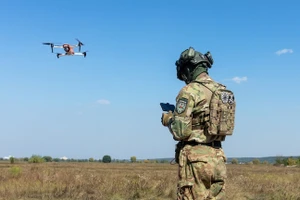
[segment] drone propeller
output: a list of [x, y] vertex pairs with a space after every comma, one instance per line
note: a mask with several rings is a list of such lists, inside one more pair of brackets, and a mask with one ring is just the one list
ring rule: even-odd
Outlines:
[[50, 45], [51, 46], [51, 50], [53, 54], [53, 50], [54, 44], [52, 43], [42, 43], [45, 45]]
[[81, 46], [85, 45], [79, 40], [80, 39], [74, 38], [78, 41], [79, 53], [81, 50]]

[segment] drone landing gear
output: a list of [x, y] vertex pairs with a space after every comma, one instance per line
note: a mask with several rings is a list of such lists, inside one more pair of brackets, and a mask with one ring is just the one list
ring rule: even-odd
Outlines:
[[77, 53], [74, 53], [74, 55], [87, 57], [86, 56], [86, 52], [81, 52], [83, 53], [75, 52]]
[[56, 53], [58, 54], [56, 55], [58, 59], [59, 58], [63, 56], [82, 56], [86, 57], [86, 52], [79, 53], [77, 52], [73, 54], [69, 54], [63, 53], [65, 54], [60, 53]]
[[71, 56], [69, 54], [65, 53], [57, 53], [56, 57], [57, 55], [57, 58], [59, 58], [63, 56]]

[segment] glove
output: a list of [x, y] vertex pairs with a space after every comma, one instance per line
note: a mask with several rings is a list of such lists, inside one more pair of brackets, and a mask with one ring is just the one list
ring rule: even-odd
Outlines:
[[169, 113], [162, 113], [161, 122], [163, 126], [168, 126], [169, 124], [169, 122], [173, 115], [172, 111], [167, 112]]

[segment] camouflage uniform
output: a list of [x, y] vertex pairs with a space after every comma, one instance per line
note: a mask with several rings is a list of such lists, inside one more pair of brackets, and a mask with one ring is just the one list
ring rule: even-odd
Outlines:
[[[176, 107], [169, 125], [169, 129], [175, 140], [179, 141], [177, 148], [178, 153], [177, 157], [177, 161], [179, 165], [178, 174], [179, 178], [178, 185], [178, 200], [191, 200], [214, 199], [225, 199], [226, 160], [226, 156], [221, 148], [212, 147], [214, 141], [225, 141], [225, 136], [210, 136], [199, 122], [200, 114], [209, 107], [209, 101], [212, 93], [204, 86], [195, 82], [191, 82], [181, 89], [176, 99]], [[200, 73], [194, 81], [214, 83], [207, 73]]]

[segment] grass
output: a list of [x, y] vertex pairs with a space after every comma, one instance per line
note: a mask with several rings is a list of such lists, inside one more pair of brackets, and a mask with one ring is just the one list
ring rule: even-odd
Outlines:
[[[45, 199], [78, 200], [162, 200], [172, 200], [176, 199], [176, 194], [177, 166], [168, 164], [144, 163], [90, 163], [67, 163], [63, 162], [55, 163], [19, 163], [11, 164], [2, 162], [0, 165], [0, 200], [41, 200]], [[277, 167], [270, 165], [228, 165], [228, 179], [226, 189], [227, 199], [234, 200], [280, 200], [284, 199], [293, 200], [300, 200], [300, 168]]]

